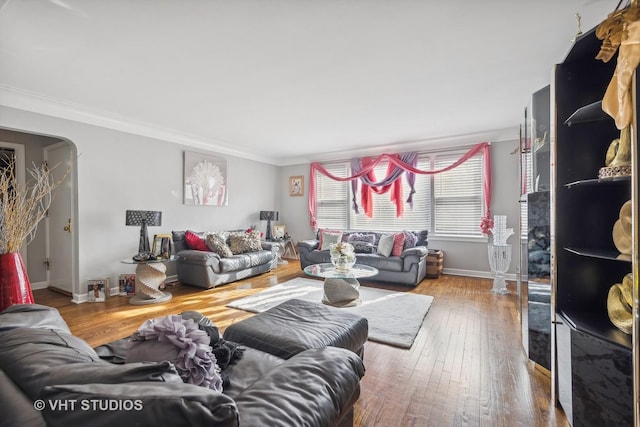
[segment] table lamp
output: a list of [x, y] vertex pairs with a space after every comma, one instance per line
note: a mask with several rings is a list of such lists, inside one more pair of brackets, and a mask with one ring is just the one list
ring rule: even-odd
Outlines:
[[152, 211], [126, 210], [126, 226], [141, 226], [140, 232], [138, 253], [149, 252], [151, 251], [150, 246], [147, 228], [147, 226], [160, 226], [162, 221], [162, 211]]
[[260, 211], [260, 220], [266, 220], [267, 222], [267, 228], [265, 238], [268, 241], [272, 240], [273, 236], [272, 237], [271, 220], [273, 220], [277, 221], [279, 217], [279, 212], [277, 211]]

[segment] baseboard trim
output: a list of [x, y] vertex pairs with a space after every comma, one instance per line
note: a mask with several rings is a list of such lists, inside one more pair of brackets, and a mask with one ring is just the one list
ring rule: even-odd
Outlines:
[[48, 282], [44, 281], [39, 281], [41, 282], [32, 282], [30, 283], [32, 291], [33, 290], [37, 290], [44, 289], [48, 288]]
[[[443, 268], [443, 274], [447, 274], [459, 276], [464, 276], [480, 278], [492, 279], [494, 277], [490, 271], [483, 271], [469, 270], [459, 269]], [[507, 273], [504, 278], [509, 281], [517, 281], [517, 274], [513, 273]]]

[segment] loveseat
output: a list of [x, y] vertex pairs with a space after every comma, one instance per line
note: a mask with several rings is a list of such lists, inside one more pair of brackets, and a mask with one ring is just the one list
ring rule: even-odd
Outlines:
[[[260, 240], [259, 234], [242, 230], [223, 231], [212, 233], [184, 230], [180, 231], [172, 231], [172, 236], [175, 254], [177, 258], [177, 273], [178, 279], [181, 283], [205, 288], [210, 288], [263, 273], [271, 270], [277, 266], [277, 248], [273, 243]], [[232, 251], [232, 239], [242, 241], [246, 239], [248, 243], [239, 246], [238, 250]], [[198, 237], [200, 241], [190, 240], [194, 235]], [[214, 236], [220, 239], [212, 238]]]
[[[394, 233], [387, 233], [371, 231], [333, 230], [327, 230], [319, 229], [315, 239], [299, 241], [297, 246], [299, 254], [301, 268], [303, 269], [309, 265], [323, 263], [331, 263], [331, 258], [329, 248], [331, 242], [349, 242], [354, 246], [356, 254], [356, 263], [378, 268], [379, 274], [366, 279], [413, 286], [417, 286], [425, 278], [428, 252], [427, 247], [427, 230], [415, 232], [411, 231], [405, 231]], [[393, 240], [390, 252], [388, 245], [390, 239]], [[385, 244], [386, 248], [381, 247]]]
[[7, 426], [191, 426], [303, 426], [343, 426], [352, 424], [353, 405], [359, 396], [359, 382], [364, 373], [363, 361], [353, 352], [342, 348], [328, 347], [305, 350], [285, 359], [248, 347], [243, 347], [244, 353], [239, 362], [226, 370], [230, 386], [222, 392], [184, 382], [173, 363], [167, 361], [114, 364], [102, 359], [86, 342], [73, 335], [56, 309], [36, 304], [12, 305], [0, 313], [0, 393], [3, 403], [0, 425]]

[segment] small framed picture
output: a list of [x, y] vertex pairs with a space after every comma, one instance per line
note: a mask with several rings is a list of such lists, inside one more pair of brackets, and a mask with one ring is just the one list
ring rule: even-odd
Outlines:
[[87, 280], [88, 302], [102, 302], [106, 301], [107, 294], [108, 290], [108, 280], [104, 279]]
[[291, 176], [289, 179], [289, 188], [290, 196], [304, 196], [304, 176]]
[[167, 259], [170, 258], [172, 250], [172, 234], [155, 234], [153, 240], [152, 251], [156, 256]]
[[135, 294], [135, 280], [136, 274], [121, 274], [119, 277], [119, 295], [134, 296]]
[[274, 225], [273, 228], [273, 239], [278, 240], [283, 240], [286, 232], [286, 226], [282, 225]]

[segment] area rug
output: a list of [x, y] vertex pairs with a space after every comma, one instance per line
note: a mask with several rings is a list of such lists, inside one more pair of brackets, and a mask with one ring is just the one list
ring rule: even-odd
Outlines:
[[[404, 348], [410, 348], [413, 343], [433, 300], [432, 296], [401, 292], [397, 292], [361, 286], [359, 290], [362, 304], [357, 306], [341, 308], [340, 309], [358, 314], [366, 318], [369, 325], [369, 340]], [[262, 312], [287, 300], [295, 298], [308, 301], [321, 303], [323, 295], [323, 281], [304, 278], [296, 278], [289, 281], [244, 298], [231, 302], [226, 306], [250, 312]]]

